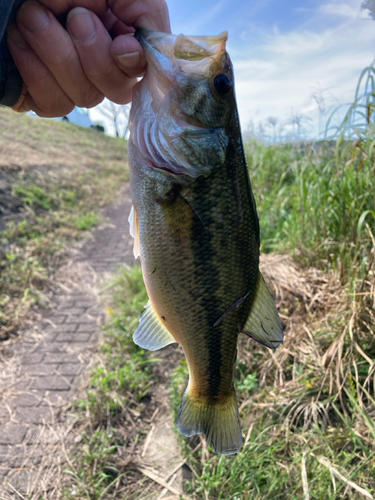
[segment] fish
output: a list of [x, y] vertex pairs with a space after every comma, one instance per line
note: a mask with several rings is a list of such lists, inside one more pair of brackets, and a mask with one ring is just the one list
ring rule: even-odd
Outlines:
[[241, 449], [242, 435], [234, 382], [234, 368], [239, 334], [243, 333], [273, 350], [283, 342], [283, 328], [273, 299], [259, 270], [260, 237], [259, 222], [245, 155], [235, 95], [233, 66], [226, 50], [227, 32], [214, 36], [188, 36], [138, 29], [135, 34], [146, 54], [147, 68], [143, 79], [134, 86], [130, 118], [130, 135], [128, 143], [130, 182], [133, 205], [129, 219], [131, 233], [134, 238], [134, 256], [140, 258], [143, 276], [149, 299], [133, 337], [135, 343], [144, 349], [157, 350], [176, 342], [181, 346], [187, 359], [189, 378], [177, 418], [177, 427], [186, 437], [203, 433], [209, 446], [218, 454], [233, 454]]

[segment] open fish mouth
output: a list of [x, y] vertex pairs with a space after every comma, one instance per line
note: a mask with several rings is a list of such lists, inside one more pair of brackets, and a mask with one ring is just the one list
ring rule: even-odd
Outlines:
[[[145, 52], [148, 65], [148, 71], [154, 79], [153, 108], [155, 112], [159, 109], [163, 100], [170, 90], [171, 86], [176, 86], [176, 80], [178, 76], [185, 76], [192, 80], [198, 81], [209, 77], [210, 73], [221, 70], [222, 58], [226, 51], [227, 32], [223, 32], [216, 36], [209, 37], [177, 35], [143, 29], [137, 29], [135, 35]], [[198, 127], [207, 128], [201, 123], [188, 117], [187, 121], [191, 125]]]
[[223, 32], [216, 36], [205, 37], [197, 36], [174, 35], [142, 29], [138, 29], [135, 35], [145, 51], [147, 60], [153, 69], [157, 71], [159, 76], [161, 70], [170, 84], [179, 71], [187, 74], [193, 78], [199, 79], [207, 77], [216, 59], [220, 58], [225, 52], [226, 41], [228, 37], [227, 32]]

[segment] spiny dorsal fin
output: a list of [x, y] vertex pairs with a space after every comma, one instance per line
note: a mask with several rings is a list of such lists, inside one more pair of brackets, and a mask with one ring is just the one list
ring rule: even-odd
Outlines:
[[138, 217], [133, 204], [128, 218], [128, 219], [130, 226], [130, 234], [134, 239], [133, 253], [136, 260], [140, 255], [140, 247], [139, 236]]
[[260, 343], [270, 348], [275, 349], [283, 342], [283, 329], [281, 321], [279, 317], [275, 303], [261, 273], [259, 273], [256, 289], [249, 316], [242, 330], [245, 334], [253, 338]]
[[154, 310], [151, 303], [149, 302], [145, 305], [145, 310], [140, 319], [139, 324], [133, 336], [133, 339], [136, 344], [141, 347], [152, 351], [160, 349], [176, 341], [164, 326]]

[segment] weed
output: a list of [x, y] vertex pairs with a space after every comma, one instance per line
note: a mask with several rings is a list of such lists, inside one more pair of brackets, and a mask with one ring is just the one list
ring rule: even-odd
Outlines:
[[[105, 288], [106, 293], [111, 295], [110, 304], [107, 308], [109, 318], [100, 350], [100, 364], [92, 371], [87, 398], [75, 404], [75, 413], [86, 421], [89, 416], [89, 423], [83, 436], [84, 445], [74, 459], [74, 468], [67, 471], [73, 484], [70, 489], [75, 491], [77, 495], [86, 495], [86, 498], [120, 498], [120, 491], [129, 491], [126, 478], [130, 473], [122, 459], [125, 449], [130, 450], [144, 437], [141, 419], [146, 417], [149, 411], [147, 404], [147, 393], [152, 390], [154, 382], [152, 367], [157, 360], [149, 357], [147, 353], [132, 342], [132, 335], [147, 300], [147, 295], [144, 287], [140, 268], [136, 267], [131, 269], [121, 269], [116, 276]], [[136, 425], [134, 421], [135, 416], [139, 417]]]
[[84, 230], [89, 230], [98, 225], [101, 219], [95, 212], [91, 212], [89, 213], [76, 216], [71, 219], [72, 223], [77, 229], [81, 231]]
[[[0, 113], [3, 126], [0, 141], [2, 151], [1, 172], [12, 172], [13, 183], [8, 190], [9, 197], [16, 199], [15, 207], [22, 206], [22, 220], [8, 222], [6, 231], [0, 232], [0, 339], [6, 339], [17, 332], [23, 316], [33, 303], [43, 303], [43, 295], [49, 285], [48, 278], [53, 268], [54, 256], [61, 256], [66, 245], [80, 237], [80, 232], [91, 229], [102, 221], [97, 212], [105, 204], [112, 201], [122, 183], [128, 179], [128, 171], [126, 167], [126, 143], [122, 140], [116, 140], [90, 130], [81, 129], [49, 120], [37, 120], [18, 115], [2, 107]], [[23, 146], [18, 148], [14, 146], [21, 141]]]
[[21, 199], [24, 203], [26, 205], [34, 209], [39, 209], [50, 210], [55, 208], [52, 197], [47, 194], [44, 189], [34, 184], [30, 184], [25, 186], [19, 184], [13, 185], [13, 192], [12, 194], [16, 197]]
[[[295, 258], [266, 255], [261, 262], [262, 272], [274, 292], [285, 328], [285, 343], [274, 353], [240, 337], [238, 360], [235, 367], [235, 378], [243, 431], [243, 447], [236, 456], [219, 456], [206, 449], [192, 457], [189, 447], [183, 446], [188, 462], [198, 474], [190, 491], [201, 498], [234, 500], [297, 499], [358, 499], [375, 495], [374, 441], [375, 393], [375, 346], [373, 333], [375, 329], [375, 212], [373, 67], [363, 73], [356, 94], [356, 103], [349, 111], [335, 143], [267, 146], [251, 142], [246, 146], [253, 186], [257, 199], [262, 235], [262, 251], [291, 252]], [[172, 408], [176, 413], [181, 399], [182, 381], [186, 376], [184, 364], [172, 376]], [[367, 86], [367, 97], [358, 90], [365, 82]]]

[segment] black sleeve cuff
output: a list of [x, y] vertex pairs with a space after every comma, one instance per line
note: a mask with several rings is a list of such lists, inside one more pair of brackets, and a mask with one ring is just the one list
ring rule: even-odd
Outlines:
[[0, 105], [12, 106], [12, 105], [16, 104], [21, 94], [23, 83], [22, 79], [14, 63], [9, 51], [6, 40], [6, 28], [10, 23], [14, 21], [16, 11], [25, 0], [0, 0]]
[[21, 76], [14, 63], [7, 47], [5, 37], [4, 37], [0, 46], [0, 105], [12, 106], [17, 103], [22, 91], [23, 83]]

